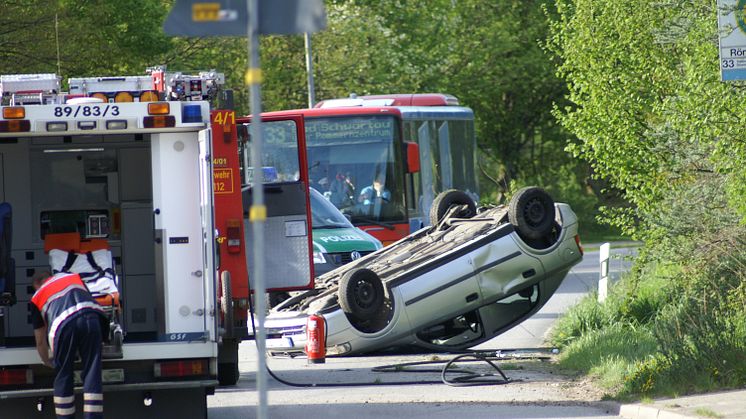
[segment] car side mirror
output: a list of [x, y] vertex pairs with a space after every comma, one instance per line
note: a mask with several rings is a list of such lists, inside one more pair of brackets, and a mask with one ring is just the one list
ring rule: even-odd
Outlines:
[[417, 143], [411, 142], [405, 142], [406, 147], [407, 165], [407, 173], [419, 173], [420, 169], [419, 147]]
[[250, 139], [249, 124], [237, 124], [236, 126], [237, 132], [237, 136], [239, 143], [248, 143]]

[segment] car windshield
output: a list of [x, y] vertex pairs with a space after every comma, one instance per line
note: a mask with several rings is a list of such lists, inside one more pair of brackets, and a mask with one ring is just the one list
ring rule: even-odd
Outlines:
[[333, 205], [319, 192], [315, 188], [310, 188], [310, 198], [312, 217], [312, 229], [320, 229], [324, 228], [328, 229], [337, 228], [353, 228], [353, 227], [349, 220], [341, 214], [339, 210]]
[[348, 115], [344, 116], [309, 118], [305, 119], [305, 126], [308, 155], [310, 185], [327, 197], [331, 203], [352, 219], [353, 224], [359, 225], [374, 222], [399, 222], [405, 219], [403, 176], [397, 174], [402, 172], [400, 158], [396, 155], [401, 152], [396, 145], [400, 143], [400, 129], [396, 118], [391, 115]]

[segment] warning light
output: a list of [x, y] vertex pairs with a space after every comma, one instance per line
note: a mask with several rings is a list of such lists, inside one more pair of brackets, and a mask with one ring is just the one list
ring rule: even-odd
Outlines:
[[23, 119], [25, 116], [25, 108], [21, 106], [17, 106], [15, 107], [7, 107], [3, 108], [3, 119]]
[[151, 103], [148, 103], [148, 115], [168, 115], [170, 112], [170, 105], [166, 102], [155, 102]]

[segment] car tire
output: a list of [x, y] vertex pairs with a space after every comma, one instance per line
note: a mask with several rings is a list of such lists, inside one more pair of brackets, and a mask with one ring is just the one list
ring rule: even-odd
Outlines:
[[381, 280], [377, 274], [369, 269], [362, 268], [346, 272], [340, 280], [339, 284], [338, 297], [340, 306], [345, 313], [361, 320], [369, 320], [376, 316], [382, 309], [384, 305], [384, 288]]
[[477, 214], [476, 206], [473, 200], [469, 195], [462, 191], [453, 189], [439, 193], [434, 200], [430, 210], [430, 221], [431, 225], [436, 225], [440, 222], [451, 207], [457, 205], [465, 205], [467, 208], [456, 214], [460, 218], [471, 218]]
[[510, 222], [516, 229], [522, 238], [530, 240], [535, 240], [543, 238], [551, 233], [554, 225], [555, 211], [554, 202], [550, 195], [542, 189], [537, 187], [527, 187], [519, 190], [512, 198], [509, 204], [508, 216]]

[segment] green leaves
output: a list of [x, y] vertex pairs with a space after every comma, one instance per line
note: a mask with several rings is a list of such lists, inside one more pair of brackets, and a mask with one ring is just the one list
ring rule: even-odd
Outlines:
[[746, 215], [739, 202], [743, 202], [743, 189], [734, 162], [744, 168], [744, 150], [733, 144], [743, 137], [739, 115], [731, 110], [743, 109], [744, 93], [719, 81], [714, 2], [651, 2], [644, 0], [618, 0], [610, 3], [587, 0], [557, 0], [559, 16], [553, 22], [549, 48], [562, 59], [559, 72], [568, 81], [573, 107], [554, 110], [562, 124], [580, 139], [570, 149], [573, 154], [590, 162], [599, 175], [624, 192], [626, 197], [638, 210], [639, 234], [655, 230], [657, 220], [644, 215], [659, 213], [664, 198], [674, 189], [687, 189], [697, 185], [697, 180], [714, 171], [727, 179], [729, 193], [733, 196], [731, 208], [722, 211], [723, 222], [729, 222], [728, 211], [739, 209]]

